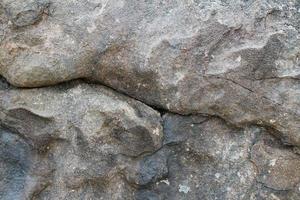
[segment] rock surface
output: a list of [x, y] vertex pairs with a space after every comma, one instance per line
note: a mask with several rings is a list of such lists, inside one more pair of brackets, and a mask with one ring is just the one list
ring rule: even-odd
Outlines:
[[[161, 148], [163, 135], [160, 114], [147, 106], [122, 95], [116, 93], [104, 87], [77, 83], [71, 83], [59, 87], [25, 90], [14, 89], [1, 91], [0, 95], [1, 145], [1, 160], [5, 165], [1, 168], [1, 181], [3, 178], [5, 187], [0, 197], [4, 199], [30, 199], [34, 198], [49, 199], [63, 199], [67, 198], [74, 199], [101, 199], [110, 199], [110, 195], [116, 195], [115, 199], [122, 199], [122, 192], [115, 194], [113, 188], [117, 187], [127, 193], [131, 191], [124, 186], [124, 181], [118, 179], [118, 174], [128, 171], [126, 167], [136, 164], [135, 158], [147, 154], [152, 153]], [[14, 177], [13, 170], [21, 175]], [[101, 190], [112, 192], [106, 194]], [[12, 169], [11, 173], [5, 172]], [[11, 169], [10, 164], [15, 168]], [[139, 177], [134, 177], [138, 181]], [[12, 189], [16, 187], [16, 192]], [[16, 180], [12, 179], [12, 175]]]
[[300, 0], [156, 0], [150, 1], [114, 0], [0, 0], [0, 199], [152, 199], [195, 199], [300, 200], [300, 22]]
[[295, 0], [247, 1], [175, 1], [145, 1], [101, 0], [85, 1], [31, 0], [19, 1], [3, 0], [1, 25], [2, 29], [0, 68], [0, 73], [16, 86], [25, 87], [45, 86], [73, 79], [84, 78], [102, 83], [125, 93], [148, 104], [182, 114], [195, 113], [203, 113], [219, 116], [230, 122], [240, 126], [244, 124], [257, 124], [277, 130], [282, 136], [284, 142], [300, 146], [299, 95], [299, 47], [300, 43], [299, 34], [300, 2]]

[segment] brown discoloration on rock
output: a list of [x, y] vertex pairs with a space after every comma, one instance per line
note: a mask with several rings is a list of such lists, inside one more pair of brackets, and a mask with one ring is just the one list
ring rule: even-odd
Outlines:
[[156, 0], [150, 1], [114, 0], [0, 0], [0, 128], [0, 191], [0, 199], [195, 199], [300, 200], [299, 180], [300, 114], [300, 63], [299, 38], [300, 6], [298, 0], [183, 0]]

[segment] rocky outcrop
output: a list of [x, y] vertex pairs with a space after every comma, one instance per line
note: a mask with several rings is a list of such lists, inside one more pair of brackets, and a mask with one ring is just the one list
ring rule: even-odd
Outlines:
[[296, 0], [202, 0], [157, 0], [151, 1], [97, 0], [1, 0], [0, 8], [0, 147], [0, 199], [271, 199], [300, 199], [300, 184], [300, 63], [299, 58], [300, 2]]
[[255, 124], [275, 129], [281, 134], [285, 143], [300, 145], [299, 129], [299, 113], [298, 94], [299, 76], [298, 61], [299, 51], [298, 2], [286, 1], [281, 2], [271, 1], [212, 2], [208, 1], [166, 1], [142, 2], [116, 0], [112, 1], [59, 1], [37, 0], [15, 1], [5, 0], [2, 4], [3, 15], [2, 26], [4, 31], [1, 46], [0, 73], [16, 86], [25, 87], [46, 86], [73, 79], [84, 78], [102, 83], [125, 93], [148, 104], [182, 114], [203, 113], [219, 116], [236, 125]]
[[[9, 187], [4, 189], [1, 198], [6, 199], [19, 199], [42, 198], [51, 199], [80, 198], [80, 195], [84, 195], [86, 200], [91, 194], [94, 199], [99, 199], [104, 192], [99, 191], [99, 195], [83, 191], [87, 190], [91, 191], [100, 189], [114, 192], [113, 188], [120, 184], [120, 189], [127, 191], [123, 181], [118, 179], [118, 175], [127, 172], [127, 166], [134, 166], [136, 159], [146, 154], [150, 154], [161, 148], [163, 135], [161, 121], [159, 113], [141, 103], [118, 94], [104, 87], [77, 83], [72, 83], [56, 87], [27, 90], [14, 89], [1, 91], [0, 100], [1, 140], [2, 150], [0, 155], [4, 162], [13, 165], [13, 169], [4, 165], [3, 179], [9, 181]], [[4, 173], [7, 169], [20, 173], [20, 177], [16, 177], [13, 173]], [[122, 198], [122, 191], [116, 195]], [[13, 186], [19, 189], [14, 191]], [[116, 176], [116, 180], [110, 180]], [[14, 177], [16, 181], [9, 176]], [[113, 195], [108, 193], [105, 195]]]
[[0, 105], [1, 109], [1, 171], [1, 199], [152, 199], [267, 199], [299, 199], [300, 165], [300, 156], [294, 148], [285, 146], [264, 129], [256, 127], [250, 127], [243, 129], [233, 127], [219, 118], [201, 115], [185, 116], [174, 114], [165, 114], [161, 119], [160, 114], [147, 106], [104, 87], [77, 82], [73, 82], [54, 87], [37, 89], [1, 89]]

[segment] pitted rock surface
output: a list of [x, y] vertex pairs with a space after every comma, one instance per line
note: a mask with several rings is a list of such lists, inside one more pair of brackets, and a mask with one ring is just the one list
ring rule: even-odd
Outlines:
[[65, 0], [0, 0], [0, 199], [186, 199], [299, 200], [300, 196], [300, 7], [300, 0]]

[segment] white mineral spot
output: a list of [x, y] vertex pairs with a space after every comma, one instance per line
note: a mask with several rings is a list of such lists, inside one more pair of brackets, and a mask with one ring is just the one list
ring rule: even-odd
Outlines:
[[170, 103], [167, 103], [166, 106], [169, 110], [170, 108]]
[[276, 122], [276, 120], [272, 119], [271, 118], [270, 123], [272, 123], [272, 124]]
[[216, 173], [215, 176], [218, 180], [219, 179], [221, 175], [220, 173]]
[[241, 56], [240, 56], [236, 58], [237, 63], [238, 62], [241, 62]]
[[105, 0], [102, 4], [102, 6], [98, 13], [98, 15], [102, 15], [102, 14], [105, 10], [108, 3], [108, 0]]
[[241, 183], [245, 183], [246, 181], [244, 177], [242, 176], [240, 172], [237, 173], [237, 174], [240, 179]]
[[154, 135], [158, 135], [159, 137], [160, 133], [159, 135], [160, 131], [158, 127], [154, 129], [153, 133]]
[[175, 75], [175, 79], [176, 77], [175, 83], [177, 83], [183, 79], [185, 78], [185, 74], [181, 72], [176, 72]]
[[190, 191], [190, 187], [188, 186], [179, 184], [179, 192], [182, 192], [186, 194]]
[[279, 198], [274, 194], [273, 193], [269, 196], [273, 197], [271, 198], [275, 200], [280, 200], [280, 198]]
[[210, 52], [206, 51], [205, 51], [204, 55], [205, 53], [205, 57], [208, 57], [208, 53]]
[[169, 183], [168, 179], [164, 179], [166, 180], [162, 180], [159, 182], [167, 184], [168, 185], [170, 185], [170, 181]]
[[284, 30], [279, 30], [278, 33], [280, 34], [284, 34]]
[[271, 166], [275, 166], [276, 164], [277, 159], [274, 159], [270, 160], [269, 166], [270, 165]]

